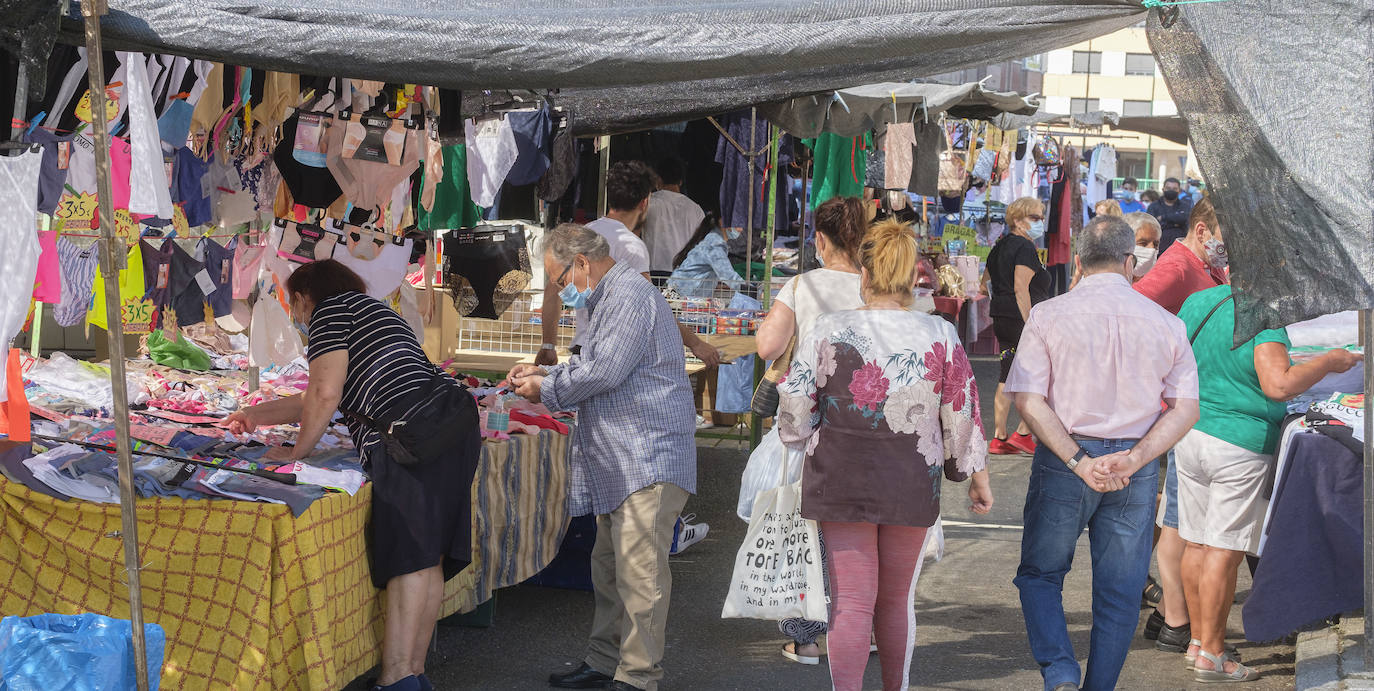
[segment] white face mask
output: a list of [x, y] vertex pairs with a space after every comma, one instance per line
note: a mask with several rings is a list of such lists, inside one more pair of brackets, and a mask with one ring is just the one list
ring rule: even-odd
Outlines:
[[1142, 277], [1152, 268], [1156, 261], [1158, 253], [1156, 249], [1148, 247], [1136, 246], [1133, 251], [1136, 261], [1136, 265], [1132, 274], [1137, 278]]

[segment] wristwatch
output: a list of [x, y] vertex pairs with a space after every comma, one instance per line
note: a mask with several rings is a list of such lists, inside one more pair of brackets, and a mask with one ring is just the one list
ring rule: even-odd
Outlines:
[[544, 343], [540, 346], [540, 350], [551, 350], [551, 351], [556, 349], [555, 345], [551, 343]]
[[1071, 471], [1076, 470], [1076, 468], [1082, 460], [1088, 456], [1085, 450], [1080, 449], [1077, 454], [1067, 461], [1066, 464]]

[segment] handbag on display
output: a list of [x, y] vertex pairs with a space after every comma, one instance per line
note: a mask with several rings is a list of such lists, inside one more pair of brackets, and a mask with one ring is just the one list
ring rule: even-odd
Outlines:
[[1040, 166], [1059, 166], [1062, 162], [1062, 153], [1057, 141], [1047, 135], [1039, 138], [1034, 146], [1033, 153], [1036, 164]]
[[524, 227], [518, 224], [502, 225], [484, 225], [471, 229], [450, 231], [444, 242], [445, 271], [456, 309], [461, 316], [488, 319], [498, 319], [529, 285], [533, 277]]
[[299, 263], [307, 263], [332, 258], [340, 236], [317, 225], [304, 224], [277, 218], [276, 225], [282, 229], [281, 238], [277, 251], [278, 257]]

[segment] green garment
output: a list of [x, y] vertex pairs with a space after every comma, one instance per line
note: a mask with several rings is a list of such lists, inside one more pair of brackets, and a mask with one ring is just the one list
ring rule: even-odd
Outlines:
[[472, 200], [467, 174], [466, 157], [466, 145], [442, 146], [443, 166], [443, 177], [436, 186], [432, 209], [427, 211], [421, 205], [418, 209], [417, 225], [420, 230], [433, 231], [475, 227], [482, 222], [481, 211]]
[[[1254, 352], [1257, 345], [1271, 342], [1291, 345], [1285, 328], [1265, 330], [1238, 348], [1232, 349], [1235, 320], [1234, 300], [1230, 300], [1217, 309], [1198, 334], [1193, 346], [1198, 368], [1201, 416], [1194, 428], [1204, 433], [1256, 453], [1273, 454], [1277, 444], [1281, 424], [1287, 409], [1284, 403], [1271, 400], [1263, 393], [1254, 364]], [[1231, 285], [1222, 285], [1195, 293], [1185, 301], [1178, 315], [1185, 323], [1191, 337], [1208, 313], [1221, 301], [1231, 294]]]
[[814, 162], [812, 188], [812, 196], [809, 202], [810, 209], [814, 210], [822, 203], [836, 197], [862, 197], [865, 185], [868, 154], [873, 148], [871, 132], [861, 137], [846, 137], [824, 132], [818, 138], [805, 140], [805, 144], [812, 149]]
[[170, 342], [164, 337], [161, 329], [155, 329], [148, 335], [147, 345], [151, 359], [158, 364], [184, 370], [205, 371], [210, 370], [211, 358], [205, 351], [191, 343], [178, 333], [176, 342]]

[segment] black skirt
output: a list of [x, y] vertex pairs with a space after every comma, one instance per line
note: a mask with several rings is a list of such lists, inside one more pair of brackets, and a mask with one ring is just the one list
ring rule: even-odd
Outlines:
[[[380, 440], [363, 445], [363, 456], [369, 464], [372, 484], [372, 513], [368, 532], [369, 554], [373, 584], [380, 589], [385, 588], [390, 579], [442, 564], [445, 581], [450, 579], [471, 563], [472, 535], [471, 487], [480, 458], [481, 440], [475, 403], [468, 391], [448, 386], [443, 395], [453, 397], [445, 403], [457, 412], [451, 433], [456, 441], [443, 457], [430, 459], [411, 466], [403, 466], [392, 461]], [[376, 435], [369, 432], [366, 436], [375, 439]]]

